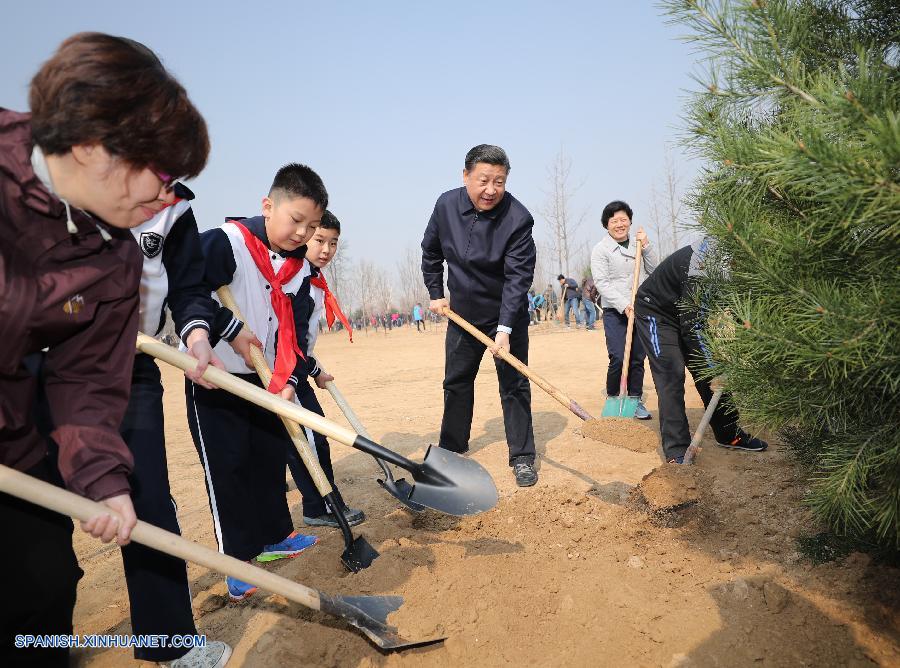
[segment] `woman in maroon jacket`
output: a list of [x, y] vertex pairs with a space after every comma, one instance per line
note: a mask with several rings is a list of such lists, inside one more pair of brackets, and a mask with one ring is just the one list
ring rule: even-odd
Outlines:
[[[104, 503], [125, 519], [121, 524], [109, 514], [100, 514], [81, 524], [83, 529], [106, 542], [127, 543], [135, 521], [127, 479], [133, 460], [118, 431], [127, 403], [137, 327], [141, 254], [128, 229], [148, 220], [173, 199], [174, 178], [197, 175], [205, 164], [209, 148], [205, 123], [183, 89], [148, 48], [132, 40], [95, 33], [82, 33], [67, 39], [30, 82], [30, 115], [0, 109], [0, 342], [0, 463], [57, 483], [57, 464], [33, 421], [36, 379], [23, 364], [27, 355], [46, 349], [43, 387], [50, 410], [61, 481], [74, 492]], [[67, 664], [67, 650], [13, 649], [16, 634], [71, 634], [77, 581], [81, 575], [71, 544], [72, 521], [0, 493], [0, 525], [5, 535], [0, 570], [7, 577], [0, 620], [0, 666], [35, 662]]]

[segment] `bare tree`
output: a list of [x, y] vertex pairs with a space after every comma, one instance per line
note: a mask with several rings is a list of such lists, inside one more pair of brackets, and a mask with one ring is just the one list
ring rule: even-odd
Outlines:
[[396, 262], [397, 296], [399, 308], [406, 313], [411, 312], [413, 306], [417, 303], [427, 303], [429, 298], [428, 293], [424, 285], [421, 264], [422, 253], [418, 246], [408, 246], [405, 250], [403, 256]]
[[348, 252], [349, 242], [344, 241], [339, 244], [339, 249], [323, 272], [330, 288], [344, 308], [345, 312], [349, 313], [356, 304], [356, 298], [353, 281], [351, 276], [352, 262]]
[[574, 249], [576, 234], [587, 213], [577, 215], [570, 211], [571, 198], [583, 184], [572, 186], [570, 180], [572, 163], [561, 147], [548, 171], [550, 190], [546, 191], [547, 201], [538, 211], [548, 224], [550, 229], [551, 241], [559, 272], [569, 275], [571, 254]]

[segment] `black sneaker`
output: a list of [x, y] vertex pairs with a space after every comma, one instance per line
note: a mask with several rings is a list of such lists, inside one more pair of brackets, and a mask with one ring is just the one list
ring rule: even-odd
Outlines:
[[757, 452], [765, 451], [768, 447], [768, 443], [758, 438], [752, 437], [748, 434], [741, 432], [734, 440], [728, 443], [716, 443], [721, 447], [728, 449], [732, 449]]
[[513, 464], [513, 470], [517, 486], [522, 487], [529, 487], [535, 485], [538, 479], [538, 475], [532, 462], [520, 461]]
[[[306, 526], [320, 526], [336, 528], [340, 526], [334, 515], [329, 512], [315, 517], [303, 516], [303, 521]], [[356, 526], [364, 522], [366, 518], [363, 510], [345, 507], [343, 513], [347, 521], [350, 526]]]

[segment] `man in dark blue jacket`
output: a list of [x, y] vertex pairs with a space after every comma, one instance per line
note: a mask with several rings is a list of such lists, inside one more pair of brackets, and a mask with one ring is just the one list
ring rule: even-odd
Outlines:
[[[448, 289], [453, 296], [453, 309], [494, 340], [493, 353], [503, 348], [527, 364], [528, 356], [528, 324], [527, 292], [533, 281], [536, 253], [532, 232], [534, 221], [527, 209], [504, 189], [511, 164], [501, 147], [480, 144], [467, 152], [463, 174], [464, 187], [443, 193], [438, 199], [424, 234], [422, 268], [424, 281], [431, 298], [430, 309], [437, 314], [450, 305], [444, 293], [443, 262], [448, 262]], [[444, 389], [445, 401], [440, 440], [441, 447], [460, 453], [468, 451], [474, 400], [474, 381], [486, 347], [451, 321], [447, 329]], [[504, 362], [495, 358], [510, 461], [518, 486], [533, 486], [537, 479], [529, 381]]]

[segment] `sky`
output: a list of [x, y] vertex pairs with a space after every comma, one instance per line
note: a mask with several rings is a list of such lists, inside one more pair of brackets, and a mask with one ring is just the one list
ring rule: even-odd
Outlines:
[[582, 185], [571, 203], [573, 213], [586, 213], [579, 239], [592, 246], [604, 233], [599, 217], [607, 201], [624, 198], [635, 209], [634, 224], [646, 223], [652, 187], [661, 185], [665, 147], [671, 146], [673, 164], [685, 188], [699, 169], [679, 148], [685, 92], [697, 87], [690, 77], [696, 57], [678, 38], [684, 29], [666, 24], [654, 2], [567, 1], [423, 2], [391, 1], [186, 2], [177, 4], [33, 0], [4, 7], [4, 35], [0, 43], [0, 107], [26, 110], [28, 81], [66, 36], [85, 29], [128, 36], [151, 47], [186, 89], [208, 123], [213, 148], [205, 171], [189, 184], [196, 194], [194, 208], [201, 230], [221, 224], [226, 215], [257, 215], [276, 170], [288, 161], [309, 164], [323, 177], [351, 260], [365, 258], [389, 269], [408, 247], [417, 247], [437, 196], [460, 185], [464, 154], [477, 143], [500, 144], [508, 153], [512, 166], [507, 188], [536, 215], [535, 239], [542, 245], [549, 240], [548, 228], [538, 212], [547, 199], [549, 167], [561, 149], [572, 161], [572, 183]]

